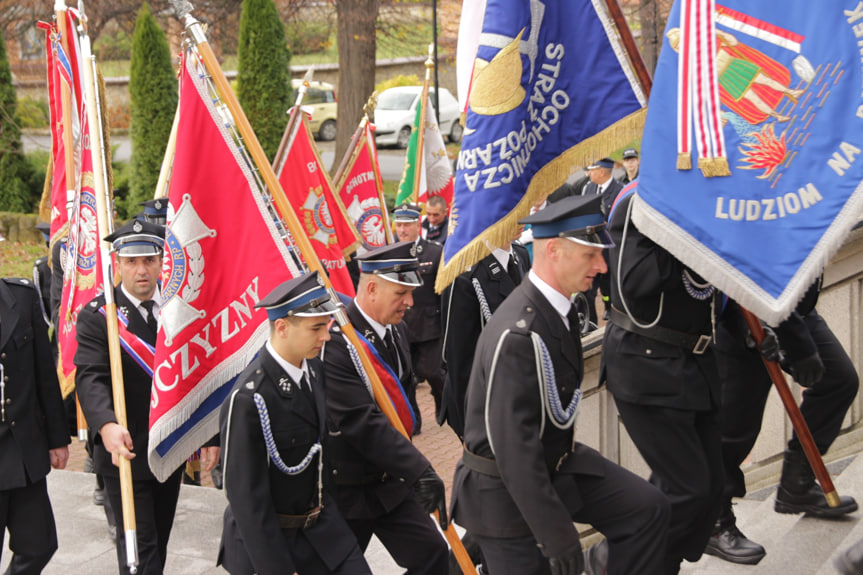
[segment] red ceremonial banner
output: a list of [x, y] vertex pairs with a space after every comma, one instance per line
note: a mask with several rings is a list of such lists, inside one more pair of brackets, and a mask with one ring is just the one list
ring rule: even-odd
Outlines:
[[187, 457], [218, 432], [218, 411], [237, 377], [264, 344], [269, 336], [266, 311], [253, 307], [276, 286], [300, 273], [275, 225], [273, 212], [264, 200], [247, 159], [242, 154], [221, 113], [216, 108], [203, 70], [192, 53], [187, 52], [180, 81], [179, 125], [171, 179], [161, 289], [162, 302], [150, 412], [149, 464], [155, 476], [162, 481], [186, 461]]
[[280, 166], [277, 166], [276, 172], [287, 198], [310, 239], [316, 254], [325, 268], [336, 291], [354, 297], [355, 291], [345, 261], [345, 256], [355, 251], [360, 242], [357, 232], [349, 221], [340, 200], [332, 193], [333, 187], [328, 174], [313, 143], [306, 115], [301, 113], [295, 137]]
[[[62, 394], [65, 398], [75, 387], [75, 366], [74, 359], [77, 348], [76, 331], [77, 318], [81, 308], [102, 292], [102, 283], [98, 281], [101, 270], [100, 241], [104, 234], [98, 228], [92, 157], [92, 151], [88, 144], [81, 148], [80, 189], [77, 194], [69, 223], [69, 232], [66, 244], [66, 266], [64, 274], [62, 295], [56, 327], [59, 353], [58, 370]], [[83, 142], [91, 142], [88, 120], [84, 113], [82, 126]], [[62, 211], [66, 215], [65, 204]]]
[[338, 191], [339, 198], [361, 239], [363, 249], [370, 250], [387, 244], [386, 227], [386, 220], [383, 213], [379, 194], [382, 184], [373, 133], [373, 126], [367, 123], [361, 136], [357, 141], [354, 150], [350, 151], [350, 159]]

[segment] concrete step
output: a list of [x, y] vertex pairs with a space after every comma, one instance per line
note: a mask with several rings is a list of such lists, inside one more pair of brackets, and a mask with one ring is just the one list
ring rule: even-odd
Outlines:
[[[863, 514], [859, 511], [836, 520], [825, 520], [796, 515], [780, 514], [773, 510], [775, 491], [774, 485], [749, 495], [744, 499], [736, 501], [734, 510], [741, 531], [753, 540], [763, 545], [767, 551], [766, 557], [756, 566], [737, 565], [706, 555], [696, 563], [685, 563], [681, 570], [682, 574], [716, 575], [725, 574], [750, 574], [754, 575], [784, 573], [802, 574], [806, 573], [831, 574], [835, 572], [832, 567], [833, 558], [854, 542], [863, 537]], [[863, 457], [855, 456], [827, 465], [839, 495], [863, 496]]]

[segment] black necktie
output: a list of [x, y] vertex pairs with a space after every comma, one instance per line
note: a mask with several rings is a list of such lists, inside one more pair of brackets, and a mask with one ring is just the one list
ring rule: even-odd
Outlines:
[[576, 339], [580, 339], [581, 331], [581, 323], [577, 306], [573, 304], [568, 312], [567, 317], [569, 324], [569, 329], [572, 336]]
[[522, 277], [515, 258], [515, 254], [510, 254], [508, 263], [507, 268], [507, 273], [512, 280], [517, 286], [521, 281]]
[[396, 374], [400, 376], [400, 363], [398, 351], [393, 336], [393, 328], [388, 326], [386, 329], [384, 341], [386, 346], [387, 346], [391, 361], [391, 366], [396, 373]]
[[157, 322], [153, 310], [155, 303], [152, 299], [147, 301], [142, 301], [140, 305], [147, 311], [147, 316], [146, 321], [151, 330], [155, 333], [157, 332]]
[[299, 385], [301, 390], [306, 396], [309, 400], [312, 405], [315, 405], [314, 395], [311, 387], [305, 373], [303, 373]]

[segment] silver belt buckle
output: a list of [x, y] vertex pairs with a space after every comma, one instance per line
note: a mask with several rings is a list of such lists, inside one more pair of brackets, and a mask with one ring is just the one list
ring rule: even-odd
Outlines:
[[711, 336], [707, 335], [700, 335], [698, 340], [692, 351], [692, 353], [699, 355], [703, 354], [706, 350], [711, 341]]

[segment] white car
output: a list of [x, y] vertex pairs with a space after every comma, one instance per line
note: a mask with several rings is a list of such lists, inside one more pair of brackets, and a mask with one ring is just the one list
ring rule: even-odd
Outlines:
[[[422, 90], [422, 86], [401, 86], [385, 90], [379, 95], [374, 115], [376, 129], [375, 135], [376, 145], [394, 145], [400, 148], [406, 148], [408, 144]], [[450, 142], [460, 142], [462, 135], [462, 127], [459, 121], [459, 103], [448, 89], [441, 88], [439, 95], [440, 105], [439, 122], [441, 134], [449, 137]], [[434, 105], [434, 89], [429, 89], [429, 101]]]

